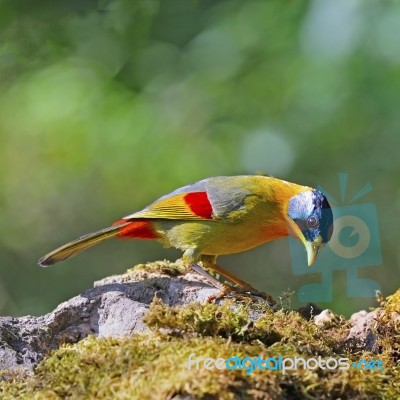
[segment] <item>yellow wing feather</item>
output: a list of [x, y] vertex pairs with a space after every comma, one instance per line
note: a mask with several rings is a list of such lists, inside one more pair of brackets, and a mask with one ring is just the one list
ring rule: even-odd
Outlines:
[[169, 197], [162, 198], [154, 202], [144, 209], [127, 216], [123, 218], [126, 219], [143, 218], [158, 219], [193, 220], [199, 220], [210, 219], [194, 213], [184, 198], [188, 194], [183, 192], [183, 194], [179, 194]]

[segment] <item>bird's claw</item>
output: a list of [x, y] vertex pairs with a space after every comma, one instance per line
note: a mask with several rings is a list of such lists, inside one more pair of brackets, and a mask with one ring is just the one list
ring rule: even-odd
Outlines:
[[234, 293], [234, 288], [229, 286], [226, 284], [221, 284], [218, 291], [215, 294], [211, 295], [207, 298], [207, 302], [209, 303], [213, 303], [220, 299], [225, 297]]
[[267, 293], [259, 291], [253, 288], [253, 289], [248, 292], [249, 293], [254, 296], [260, 297], [268, 302], [269, 305], [274, 306], [277, 304], [273, 297]]
[[248, 300], [249, 296], [255, 296], [260, 297], [265, 300], [266, 300], [268, 304], [272, 307], [277, 304], [275, 300], [268, 294], [264, 292], [261, 292], [253, 288], [249, 290], [244, 289], [237, 286], [231, 286], [227, 284], [220, 284], [220, 290], [216, 293], [212, 295], [207, 298], [207, 302], [210, 303], [216, 302], [216, 301], [228, 296], [233, 297], [239, 300]]

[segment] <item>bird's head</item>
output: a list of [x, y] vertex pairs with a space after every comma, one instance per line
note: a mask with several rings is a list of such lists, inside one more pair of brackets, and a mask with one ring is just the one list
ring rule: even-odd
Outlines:
[[329, 203], [324, 194], [314, 188], [300, 193], [290, 198], [288, 206], [287, 219], [290, 233], [301, 241], [306, 248], [309, 267], [315, 262], [319, 249], [323, 247], [331, 238], [333, 229], [333, 214]]

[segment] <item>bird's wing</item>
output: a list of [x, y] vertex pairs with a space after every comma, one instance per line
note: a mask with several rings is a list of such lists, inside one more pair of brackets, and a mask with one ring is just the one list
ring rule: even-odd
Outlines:
[[132, 214], [123, 218], [126, 220], [144, 218], [184, 220], [221, 220], [227, 222], [236, 222], [242, 218], [251, 210], [253, 202], [248, 200], [254, 196], [246, 187], [240, 177], [215, 177], [206, 179], [178, 189], [160, 198], [141, 211]]

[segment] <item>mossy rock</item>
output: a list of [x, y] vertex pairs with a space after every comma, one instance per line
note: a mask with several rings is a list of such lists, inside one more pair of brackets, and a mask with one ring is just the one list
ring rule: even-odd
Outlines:
[[[252, 299], [245, 301], [226, 300], [220, 304], [196, 303], [170, 307], [155, 297], [145, 318], [150, 332], [123, 338], [99, 338], [91, 335], [77, 343], [63, 345], [49, 355], [31, 372], [24, 371], [2, 372], [0, 386], [0, 399], [201, 399], [400, 399], [399, 337], [400, 295], [399, 291], [382, 301], [377, 313], [375, 332], [379, 352], [357, 351], [344, 345], [350, 326], [350, 322], [343, 319], [319, 326], [305, 319], [297, 311], [285, 310], [272, 311], [265, 303]], [[347, 358], [351, 361], [381, 359], [384, 369], [367, 370], [352, 367], [346, 370], [332, 369], [300, 369], [295, 370], [251, 369], [251, 362], [257, 362], [259, 355], [264, 359], [280, 358]], [[233, 357], [252, 358], [240, 369], [207, 369], [204, 363], [206, 358], [228, 359]], [[189, 367], [189, 356], [196, 361]], [[175, 275], [169, 270], [155, 271]]]

